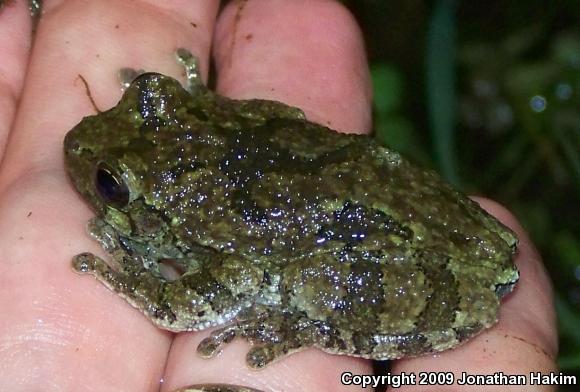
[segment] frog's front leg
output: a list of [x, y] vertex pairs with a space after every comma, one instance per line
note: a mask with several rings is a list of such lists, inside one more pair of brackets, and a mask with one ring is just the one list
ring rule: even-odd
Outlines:
[[82, 253], [73, 258], [73, 268], [80, 273], [88, 273], [94, 276], [107, 287], [116, 292], [141, 311], [158, 327], [176, 332], [204, 329], [211, 326], [221, 324], [233, 318], [242, 309], [251, 305], [258, 292], [264, 274], [258, 269], [241, 260], [232, 260], [233, 256], [225, 256], [202, 264], [199, 268], [185, 273], [178, 280], [168, 281], [155, 275], [152, 271], [142, 268], [128, 268], [135, 260], [122, 261], [123, 269], [117, 272], [100, 258], [90, 253]]

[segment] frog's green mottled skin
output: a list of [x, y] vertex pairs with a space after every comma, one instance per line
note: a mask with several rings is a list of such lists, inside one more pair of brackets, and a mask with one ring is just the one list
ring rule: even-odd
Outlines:
[[[512, 260], [518, 240], [512, 232], [432, 172], [417, 167], [369, 137], [341, 134], [304, 119], [301, 110], [277, 102], [261, 100], [235, 101], [206, 90], [190, 66], [191, 93], [172, 78], [158, 74], [142, 74], [130, 86], [117, 106], [105, 112], [84, 118], [65, 138], [66, 166], [74, 184], [98, 213], [89, 226], [90, 232], [112, 256], [112, 268], [93, 254], [80, 254], [73, 262], [79, 272], [89, 272], [129, 301], [161, 328], [179, 332], [224, 325], [201, 343], [197, 352], [210, 357], [235, 336], [243, 336], [255, 344], [246, 357], [250, 367], [259, 368], [286, 354], [307, 347], [316, 346], [328, 352], [378, 359], [397, 358], [450, 349], [495, 323], [501, 296], [510, 291], [519, 277]], [[116, 177], [121, 190], [107, 202], [97, 188], [97, 174]], [[165, 272], [169, 263], [179, 273], [176, 279]]]

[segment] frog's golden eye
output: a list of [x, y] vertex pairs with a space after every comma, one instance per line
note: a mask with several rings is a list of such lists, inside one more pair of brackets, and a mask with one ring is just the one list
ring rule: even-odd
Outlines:
[[97, 168], [95, 179], [95, 187], [98, 193], [105, 203], [120, 207], [125, 206], [129, 201], [129, 190], [123, 179], [113, 170], [107, 165], [103, 163], [100, 163]]

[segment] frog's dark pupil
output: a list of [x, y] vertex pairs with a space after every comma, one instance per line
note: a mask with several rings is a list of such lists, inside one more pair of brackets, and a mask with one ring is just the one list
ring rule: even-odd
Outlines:
[[105, 202], [120, 206], [126, 205], [129, 200], [129, 192], [125, 183], [111, 170], [102, 164], [97, 170], [95, 181], [96, 189]]

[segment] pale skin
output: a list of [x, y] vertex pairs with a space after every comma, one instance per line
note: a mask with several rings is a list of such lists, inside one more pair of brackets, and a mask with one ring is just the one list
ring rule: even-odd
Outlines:
[[[221, 356], [210, 360], [199, 358], [194, 350], [207, 331], [174, 335], [154, 327], [144, 316], [92, 278], [73, 273], [70, 262], [73, 255], [87, 251], [107, 257], [85, 231], [85, 224], [93, 214], [74, 189], [64, 173], [62, 146], [63, 135], [83, 117], [96, 112], [78, 75], [86, 79], [96, 105], [102, 110], [113, 107], [121, 96], [116, 71], [127, 66], [184, 78], [171, 53], [178, 47], [185, 47], [200, 58], [202, 75], [207, 76], [210, 58], [216, 63], [218, 93], [235, 98], [262, 98], [279, 100], [303, 108], [310, 119], [340, 130], [371, 130], [371, 104], [370, 81], [360, 33], [351, 15], [335, 1], [248, 0], [240, 11], [240, 3], [231, 3], [218, 15], [218, 1], [48, 1], [31, 50], [30, 21], [23, 1], [7, 5], [0, 14], [0, 149], [3, 153], [0, 171], [0, 346], [0, 384], [12, 390], [168, 391], [191, 384], [216, 382], [239, 384], [266, 390], [337, 391], [354, 389], [340, 384], [340, 373], [371, 374], [371, 362], [346, 356], [333, 356], [312, 348], [290, 356], [257, 372], [249, 369], [243, 361], [249, 345], [239, 340], [227, 346]], [[482, 206], [518, 233], [521, 247], [516, 262], [522, 274], [516, 290], [503, 302], [498, 325], [457, 349], [439, 355], [394, 361], [392, 372], [452, 371], [473, 374], [554, 372], [557, 342], [551, 287], [538, 254], [513, 215], [493, 201], [478, 199]], [[460, 386], [427, 388], [432, 390], [463, 390]], [[550, 390], [554, 387], [526, 386], [524, 390]], [[485, 387], [485, 391], [505, 390], [499, 387]], [[406, 387], [398, 390], [409, 391], [419, 387]], [[476, 387], [462, 387], [473, 392]]]

